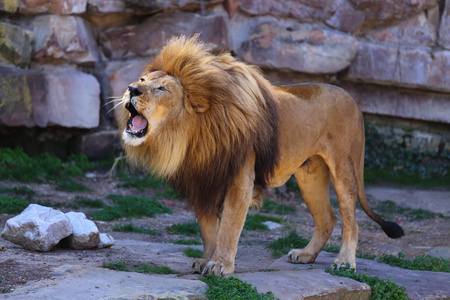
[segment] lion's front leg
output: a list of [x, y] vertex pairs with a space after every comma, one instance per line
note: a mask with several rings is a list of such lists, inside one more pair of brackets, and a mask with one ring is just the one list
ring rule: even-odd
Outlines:
[[219, 229], [217, 233], [216, 246], [215, 251], [203, 270], [202, 274], [206, 276], [213, 274], [216, 275], [224, 275], [234, 273], [234, 265], [238, 242], [252, 198], [254, 183], [254, 159], [250, 159], [240, 172], [227, 192], [223, 207]]
[[203, 252], [203, 257], [200, 259], [195, 259], [192, 263], [192, 268], [195, 273], [202, 273], [206, 265], [214, 254], [216, 247], [216, 242], [219, 219], [217, 215], [203, 216], [197, 213], [197, 219], [199, 226], [202, 238], [204, 251]]

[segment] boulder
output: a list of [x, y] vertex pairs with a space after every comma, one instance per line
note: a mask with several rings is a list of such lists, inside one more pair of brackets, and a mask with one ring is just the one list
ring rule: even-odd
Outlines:
[[338, 72], [348, 67], [358, 51], [358, 42], [354, 37], [336, 31], [324, 29], [315, 29], [293, 30], [269, 23], [263, 23], [256, 28], [255, 32], [250, 37], [248, 42], [243, 48], [241, 55], [245, 61], [256, 65], [279, 69], [287, 69], [300, 72], [325, 74]]
[[81, 137], [81, 143], [80, 150], [81, 154], [85, 155], [92, 159], [105, 159], [111, 157], [120, 152], [121, 146], [120, 137], [117, 130], [105, 130], [97, 132], [89, 133]]
[[428, 47], [424, 47], [397, 45], [360, 41], [358, 54], [351, 64], [346, 78], [352, 80], [360, 80], [390, 85], [396, 85], [410, 87], [416, 87], [445, 92], [450, 92], [450, 77], [446, 73], [450, 67], [450, 51], [444, 50], [433, 50]]
[[424, 46], [431, 46], [435, 45], [436, 41], [437, 22], [432, 18], [426, 18], [429, 13], [421, 12], [421, 13], [413, 17], [394, 26], [384, 27], [380, 29], [373, 29], [366, 34], [366, 37], [371, 40], [375, 40], [388, 43]]
[[126, 9], [126, 5], [124, 0], [88, 0], [87, 7], [88, 12], [100, 13], [104, 14], [115, 13], [124, 12]]
[[101, 249], [104, 248], [109, 248], [113, 246], [115, 242], [114, 238], [109, 234], [104, 233], [100, 233], [100, 241], [98, 245], [97, 244], [97, 248]]
[[0, 62], [4, 61], [20, 66], [25, 66], [29, 64], [31, 57], [32, 47], [32, 43], [34, 35], [32, 32], [17, 26], [8, 23], [0, 22]]
[[4, 239], [16, 244], [21, 245], [24, 249], [46, 252], [50, 250], [54, 246], [59, 243], [60, 240], [72, 234], [72, 226], [68, 217], [60, 211], [35, 204], [30, 204], [22, 213], [17, 216], [7, 220], [5, 227], [1, 234]]
[[65, 14], [80, 14], [86, 12], [87, 0], [54, 0], [50, 1], [46, 0], [21, 0], [19, 4], [19, 12], [23, 14], [38, 14], [42, 13]]
[[19, 0], [0, 0], [0, 11], [11, 13], [15, 13], [17, 9], [19, 4]]
[[149, 19], [141, 24], [108, 29], [104, 31], [100, 34], [100, 42], [103, 50], [106, 56], [112, 59], [121, 59], [125, 58], [155, 55], [171, 36], [190, 35], [197, 33], [201, 33], [201, 39], [210, 44], [211, 48], [228, 48], [228, 35], [226, 23], [226, 14], [222, 13], [204, 16], [197, 14], [180, 12], [178, 13], [170, 13], [158, 15]]
[[33, 56], [34, 59], [41, 62], [52, 62], [59, 61], [64, 62], [87, 63], [92, 63], [99, 61], [100, 57], [96, 41], [91, 29], [87, 22], [80, 17], [70, 16], [45, 15], [35, 18], [31, 24], [35, 35], [35, 44]]
[[65, 246], [75, 249], [90, 249], [96, 247], [100, 242], [100, 235], [97, 227], [93, 221], [87, 219], [84, 213], [78, 212], [70, 212], [66, 213], [67, 218], [68, 217], [73, 228], [73, 231], [71, 235], [64, 239], [61, 243]]
[[439, 44], [443, 47], [447, 49], [450, 49], [450, 1], [446, 1], [445, 3], [445, 7], [441, 17], [441, 22], [439, 30]]
[[224, 0], [176, 0], [166, 1], [144, 0], [126, 0], [128, 6], [131, 7], [136, 14], [151, 14], [164, 11], [190, 10], [202, 10], [220, 3]]

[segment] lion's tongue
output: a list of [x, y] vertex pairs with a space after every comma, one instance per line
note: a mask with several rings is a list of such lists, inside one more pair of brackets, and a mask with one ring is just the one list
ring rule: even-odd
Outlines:
[[133, 129], [136, 130], [140, 130], [144, 129], [147, 125], [147, 120], [143, 117], [140, 115], [136, 115], [132, 120]]

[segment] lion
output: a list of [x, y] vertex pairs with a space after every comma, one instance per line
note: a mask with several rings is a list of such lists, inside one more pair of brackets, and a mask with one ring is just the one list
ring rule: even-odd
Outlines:
[[197, 36], [171, 38], [146, 69], [138, 81], [130, 84], [121, 101], [118, 116], [118, 124], [127, 158], [132, 162], [165, 179], [185, 197], [195, 213], [200, 229], [204, 250], [203, 258], [192, 261], [193, 271], [206, 275], [223, 275], [233, 273], [238, 242], [249, 207], [259, 202], [266, 187], [278, 187], [285, 183], [294, 175], [304, 200], [316, 224], [312, 239], [304, 249], [292, 249], [287, 256], [289, 263], [313, 263], [329, 238], [337, 221], [330, 204], [329, 187], [331, 181], [337, 194], [339, 209], [343, 224], [341, 249], [333, 263], [339, 266], [347, 263], [356, 268], [356, 251], [358, 239], [358, 226], [354, 216], [357, 198], [364, 212], [379, 225], [390, 238], [399, 238], [405, 233], [397, 223], [385, 221], [371, 210], [365, 196], [363, 175], [365, 142], [363, 116], [352, 97], [339, 87], [326, 84], [305, 84], [275, 87], [266, 80], [258, 68], [239, 61], [227, 53], [211, 54]]

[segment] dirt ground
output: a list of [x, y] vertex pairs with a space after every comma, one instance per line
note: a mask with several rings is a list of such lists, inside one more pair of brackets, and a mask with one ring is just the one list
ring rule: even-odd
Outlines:
[[[46, 253], [28, 251], [1, 238], [0, 245], [6, 247], [0, 253], [0, 293], [6, 293], [29, 281], [49, 278], [54, 268], [64, 264], [99, 266], [101, 263], [122, 260], [129, 262], [139, 263], [139, 257], [130, 257], [125, 253], [114, 247], [108, 249], [94, 250], [74, 250], [57, 247]], [[390, 219], [399, 223], [405, 229], [405, 237], [395, 240], [387, 238], [379, 227], [365, 215], [361, 209], [356, 210], [358, 222], [360, 227], [358, 253], [364, 253], [369, 252], [378, 256], [384, 253], [396, 254], [400, 251], [404, 252], [406, 258], [413, 258], [433, 248], [440, 246], [449, 246], [450, 236], [450, 218], [435, 217], [430, 219], [412, 221], [409, 217], [396, 213], [385, 215]], [[96, 210], [91, 208], [71, 208], [77, 196], [101, 200], [110, 205], [112, 201], [105, 197], [110, 194], [114, 194], [122, 196], [135, 195], [155, 198], [155, 190], [147, 189], [142, 191], [131, 188], [117, 187], [121, 182], [115, 179], [110, 179], [101, 172], [92, 172], [85, 177], [75, 180], [92, 188], [92, 192], [82, 192], [70, 193], [55, 190], [56, 184], [46, 184], [7, 182], [0, 182], [0, 188], [24, 186], [31, 188], [37, 193], [30, 199], [30, 203], [41, 203], [50, 204], [55, 208], [64, 212], [75, 211], [85, 212], [88, 217]], [[95, 221], [101, 233], [110, 233], [115, 239], [170, 243], [180, 239], [188, 239], [192, 237], [170, 234], [166, 228], [171, 225], [195, 220], [193, 213], [187, 210], [184, 200], [159, 198], [157, 199], [170, 207], [174, 213], [161, 215], [153, 218], [123, 219], [109, 222]], [[270, 189], [268, 197], [277, 203], [295, 206], [297, 213], [285, 215], [278, 215], [261, 210], [251, 210], [251, 213], [259, 213], [284, 219], [286, 224], [281, 228], [269, 231], [252, 231], [244, 230], [240, 240], [240, 248], [244, 245], [266, 245], [270, 242], [286, 234], [293, 229], [306, 238], [310, 238], [314, 230], [313, 220], [301, 198], [299, 193], [288, 189]], [[115, 224], [130, 224], [140, 227], [150, 228], [160, 233], [156, 236], [145, 234], [114, 232], [113, 228]], [[338, 216], [338, 223], [328, 244], [340, 246], [341, 223]], [[14, 215], [0, 214], [0, 231], [4, 229], [5, 222]], [[338, 209], [334, 207], [335, 215], [339, 216]], [[373, 208], [377, 204], [372, 201], [371, 204]]]

